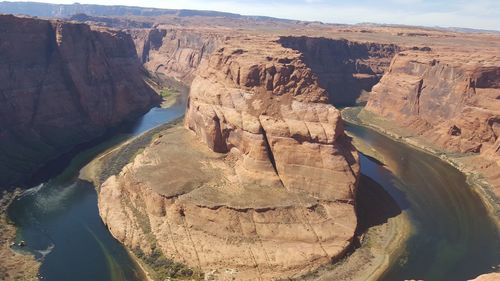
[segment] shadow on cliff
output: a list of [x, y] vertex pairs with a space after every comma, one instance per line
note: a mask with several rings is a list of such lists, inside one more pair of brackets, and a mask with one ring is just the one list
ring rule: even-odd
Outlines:
[[398, 204], [384, 188], [379, 184], [366, 175], [361, 174], [356, 197], [356, 211], [358, 218], [358, 223], [356, 231], [356, 235], [360, 235], [366, 232], [371, 227], [387, 223], [388, 219], [395, 217], [401, 214], [402, 210]]
[[305, 37], [306, 36], [298, 37], [289, 36], [287, 37], [281, 37], [278, 41], [283, 47], [292, 49], [302, 53], [302, 60], [318, 77], [319, 85], [328, 91], [329, 98], [332, 104], [336, 106], [350, 106], [365, 102], [367, 93], [371, 91], [372, 87], [377, 84], [388, 67], [392, 58], [401, 49], [393, 44], [361, 43], [353, 42], [343, 39], [336, 39]]

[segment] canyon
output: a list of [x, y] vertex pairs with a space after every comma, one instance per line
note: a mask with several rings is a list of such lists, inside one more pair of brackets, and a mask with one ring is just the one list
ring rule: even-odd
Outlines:
[[480, 176], [486, 185], [479, 191], [494, 216], [498, 215], [498, 199], [500, 184], [500, 36], [491, 34], [475, 34], [406, 27], [328, 25], [222, 14], [151, 11], [138, 10], [136, 14], [110, 17], [96, 13], [74, 17], [67, 21], [0, 16], [0, 98], [0, 187], [20, 184], [48, 161], [70, 149], [104, 134], [110, 129], [145, 112], [160, 102], [156, 88], [170, 85], [174, 81], [190, 87], [184, 119], [154, 131], [150, 140], [125, 163], [116, 164], [112, 159], [131, 152], [129, 143], [103, 156], [114, 171], [91, 178], [97, 190], [99, 214], [113, 236], [144, 262], [152, 257], [179, 270], [174, 272], [194, 279], [233, 280], [277, 280], [281, 278], [298, 278], [342, 259], [355, 248], [359, 237], [356, 203], [361, 174], [359, 155], [345, 129], [339, 107], [365, 105], [359, 116], [361, 121], [400, 139], [448, 158], [464, 172]]
[[133, 41], [130, 35], [119, 31], [93, 29], [87, 25], [4, 16], [0, 16], [0, 32], [2, 39], [0, 43], [1, 60], [0, 65], [1, 94], [0, 115], [0, 186], [16, 185], [25, 183], [35, 171], [48, 161], [79, 144], [93, 139], [127, 119], [139, 116], [160, 100], [158, 96], [144, 80], [146, 73], [137, 57]]
[[[330, 105], [354, 105], [367, 102], [365, 112], [373, 112], [378, 99], [382, 99], [385, 110], [396, 111], [400, 107], [416, 106], [415, 100], [399, 98], [398, 93], [405, 90], [404, 84], [414, 82], [404, 71], [414, 68], [405, 65], [397, 69], [400, 58], [410, 63], [440, 58], [448, 64], [443, 54], [450, 43], [438, 40], [430, 48], [428, 42], [392, 44], [383, 37], [368, 43], [355, 39], [308, 37], [294, 34], [285, 36], [250, 34], [233, 34], [208, 28], [202, 32], [188, 28], [175, 30], [157, 28], [149, 31], [132, 31], [146, 67], [159, 75], [172, 76], [191, 85], [184, 125], [194, 136], [179, 125], [161, 132], [149, 146], [117, 175], [110, 178], [101, 184], [99, 205], [101, 216], [115, 237], [142, 255], [158, 250], [169, 260], [179, 261], [216, 279], [261, 280], [298, 277], [344, 255], [354, 241], [356, 215], [354, 207], [358, 172], [358, 161], [348, 137], [343, 133], [343, 123], [336, 109]], [[477, 81], [484, 81], [478, 88], [495, 87], [490, 63], [497, 63], [495, 48], [490, 48], [473, 58], [453, 53], [454, 63], [469, 63]], [[442, 83], [457, 70], [423, 70], [414, 76], [429, 75], [438, 85], [421, 85], [447, 94], [450, 88], [462, 89], [459, 81], [473, 81], [459, 72], [447, 88]], [[490, 105], [469, 115], [458, 114], [456, 118], [465, 121], [481, 118], [486, 125], [495, 115], [496, 105], [486, 99], [495, 94], [495, 89], [483, 91], [486, 95], [474, 99]], [[498, 139], [487, 126], [479, 139], [487, 150]], [[383, 114], [382, 110], [375, 113], [382, 117], [391, 117], [401, 123], [401, 127], [418, 127], [404, 122], [400, 115]], [[425, 97], [435, 103], [434, 110], [444, 110], [439, 105], [445, 101], [430, 95]], [[182, 165], [175, 160], [183, 157], [180, 151], [191, 151]], [[391, 76], [404, 76], [401, 82]], [[488, 70], [483, 78], [480, 73], [484, 69]], [[419, 90], [410, 87], [412, 95]], [[208, 147], [199, 146], [198, 139]], [[428, 117], [439, 115], [431, 111]], [[457, 102], [463, 102], [463, 98], [457, 97]]]
[[[447, 153], [469, 154], [465, 161], [470, 170], [479, 170], [490, 182], [491, 190], [497, 197], [500, 193], [500, 130], [500, 62], [497, 58], [500, 54], [498, 50], [483, 50], [479, 53], [441, 50], [432, 52], [409, 51], [399, 53], [394, 59], [388, 72], [374, 88], [365, 110], [383, 118], [388, 126], [387, 122], [394, 122], [397, 126], [405, 129], [399, 132], [406, 137], [413, 137], [426, 146]], [[384, 126], [384, 120], [379, 120], [379, 125]]]

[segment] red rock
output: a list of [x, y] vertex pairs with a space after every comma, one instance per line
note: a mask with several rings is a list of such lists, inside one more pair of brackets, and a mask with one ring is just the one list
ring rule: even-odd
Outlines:
[[[456, 52], [441, 53], [408, 51], [402, 53], [395, 57], [388, 72], [374, 88], [366, 109], [367, 110], [392, 120], [424, 137], [429, 141], [445, 150], [456, 152], [478, 152], [494, 149], [500, 132], [500, 100], [496, 97], [500, 96], [500, 62], [493, 54], [477, 57], [473, 54]], [[499, 156], [500, 150], [493, 153]]]
[[190, 99], [186, 116], [186, 126], [196, 132], [203, 141], [215, 152], [239, 151], [241, 158], [237, 163], [241, 184], [264, 182], [269, 185], [270, 180], [294, 192], [305, 192], [326, 200], [352, 200], [358, 172], [357, 160], [353, 148], [344, 133], [339, 111], [327, 103], [328, 98], [325, 90], [318, 85], [317, 78], [312, 72], [300, 59], [299, 53], [285, 49], [276, 43], [260, 42], [260, 38], [254, 38], [251, 43], [247, 43], [244, 49], [233, 47], [234, 42], [230, 42], [218, 51], [212, 54], [207, 62], [201, 65], [191, 87]]
[[34, 170], [47, 161], [79, 144], [102, 134], [106, 129], [146, 110], [157, 100], [157, 95], [143, 82], [143, 70], [137, 58], [133, 42], [130, 36], [122, 32], [106, 30], [94, 30], [86, 25], [7, 16], [0, 16], [0, 87], [0, 185], [4, 186], [26, 180]]
[[222, 38], [222, 34], [192, 30], [152, 28], [154, 29], [134, 29], [129, 31], [135, 43], [138, 55], [145, 67], [153, 73], [164, 75], [171, 78], [176, 78], [188, 84], [193, 80], [192, 74], [199, 65], [214, 49], [217, 44]]

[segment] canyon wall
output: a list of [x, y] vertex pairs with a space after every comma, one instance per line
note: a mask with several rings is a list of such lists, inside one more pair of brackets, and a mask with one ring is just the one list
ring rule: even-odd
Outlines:
[[[460, 156], [455, 160], [464, 171], [479, 172], [486, 178], [492, 188], [487, 191], [494, 195], [488, 195], [494, 203], [500, 195], [500, 64], [498, 51], [490, 51], [486, 49], [480, 52], [438, 51], [433, 52], [405, 51], [395, 57], [388, 72], [373, 89], [365, 111], [385, 118], [380, 125], [384, 127], [398, 127], [404, 135], [414, 138], [419, 144], [443, 152]], [[376, 118], [367, 121], [374, 122]]]
[[299, 52], [282, 46], [273, 37], [245, 37], [226, 38], [198, 67], [193, 80], [184, 125], [163, 130], [133, 161], [124, 167], [118, 175], [108, 178], [99, 188], [99, 208], [101, 216], [114, 236], [141, 256], [151, 256], [159, 251], [164, 260], [170, 260], [201, 270], [207, 279], [226, 280], [270, 280], [298, 276], [343, 256], [351, 244], [356, 226], [354, 200], [359, 172], [357, 155], [344, 131], [339, 111], [329, 104], [326, 90], [318, 85], [318, 78], [302, 60]]
[[193, 78], [193, 73], [202, 62], [207, 59], [208, 55], [214, 51], [216, 47], [223, 39], [222, 35], [211, 32], [206, 32], [198, 30], [163, 28], [159, 27], [151, 29], [133, 29], [129, 31], [132, 36], [135, 43], [138, 55], [144, 65], [152, 74], [167, 77], [174, 78], [187, 84], [190, 84]]
[[416, 132], [431, 142], [448, 151], [457, 152], [488, 152], [493, 155], [500, 156], [500, 143], [498, 137], [500, 133], [500, 61], [493, 55], [484, 54], [480, 56], [469, 53], [443, 53], [408, 51], [401, 53], [395, 57], [388, 72], [374, 88], [367, 105], [366, 110], [390, 119]]
[[102, 134], [109, 128], [118, 124], [126, 119], [144, 112], [160, 99], [146, 84], [143, 79], [145, 73], [137, 57], [133, 41], [130, 35], [119, 31], [95, 30], [86, 25], [7, 16], [0, 16], [0, 186], [20, 183], [29, 178], [31, 173], [50, 159], [55, 157], [77, 145]]
[[362, 97], [363, 93], [370, 92], [372, 87], [379, 82], [380, 79], [388, 68], [393, 57], [397, 53], [402, 49], [398, 46], [393, 44], [371, 43], [362, 43], [350, 41], [342, 39], [336, 39], [308, 37], [296, 37], [290, 36], [280, 38], [279, 42], [285, 47], [294, 49], [302, 53], [302, 58], [304, 62], [318, 77], [319, 84], [328, 91], [330, 102], [339, 106], [353, 105], [359, 102], [366, 101], [366, 97]]

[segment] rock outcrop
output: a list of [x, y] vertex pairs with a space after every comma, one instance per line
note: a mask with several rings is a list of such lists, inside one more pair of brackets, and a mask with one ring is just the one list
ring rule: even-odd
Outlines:
[[86, 25], [7, 16], [0, 16], [0, 186], [17, 184], [29, 178], [31, 173], [47, 161], [77, 145], [103, 134], [106, 129], [143, 112], [158, 100], [158, 96], [143, 81], [144, 71], [136, 55], [133, 41], [130, 36], [122, 32], [106, 30], [94, 30]]
[[484, 274], [479, 276], [474, 279], [470, 280], [471, 281], [492, 281], [499, 280], [500, 278], [500, 273], [496, 272], [498, 273], [494, 273]]
[[[264, 184], [282, 185], [290, 190], [303, 191], [330, 199], [347, 200], [353, 197], [354, 184], [357, 172], [352, 171], [351, 166], [356, 164], [350, 145], [344, 134], [339, 110], [328, 104], [327, 92], [317, 84], [317, 76], [299, 59], [299, 53], [284, 49], [271, 43], [259, 42], [258, 38], [254, 38], [243, 48], [226, 46], [213, 54], [205, 65], [201, 66], [198, 75], [192, 84], [190, 98], [186, 115], [186, 126], [197, 133], [206, 144], [214, 151], [224, 153], [234, 150], [242, 156], [240, 168], [242, 182], [261, 183], [260, 177]], [[332, 177], [337, 178], [333, 183]]]
[[343, 255], [351, 243], [356, 226], [354, 199], [359, 171], [356, 153], [344, 131], [339, 111], [329, 104], [327, 92], [318, 85], [317, 77], [301, 60], [299, 52], [285, 48], [271, 39], [262, 37], [238, 38], [227, 40], [199, 66], [192, 84], [184, 125], [191, 130], [180, 127], [168, 129], [159, 134], [158, 138], [117, 175], [110, 178], [101, 185], [99, 193], [99, 208], [101, 216], [115, 237], [132, 249], [147, 255], [158, 249], [167, 258], [202, 270], [207, 278], [211, 276], [223, 280], [270, 280], [301, 275]]
[[371, 43], [363, 43], [350, 41], [342, 39], [336, 39], [313, 37], [297, 37], [289, 36], [287, 37], [281, 37], [279, 41], [283, 46], [297, 50], [302, 53], [303, 60], [312, 71], [318, 76], [320, 85], [328, 91], [330, 100], [333, 104], [342, 106], [353, 105], [361, 101], [366, 101], [366, 97], [362, 97], [363, 93], [370, 92], [372, 87], [377, 84], [384, 73], [388, 68], [393, 57], [397, 53], [402, 49], [398, 46], [393, 44]]

